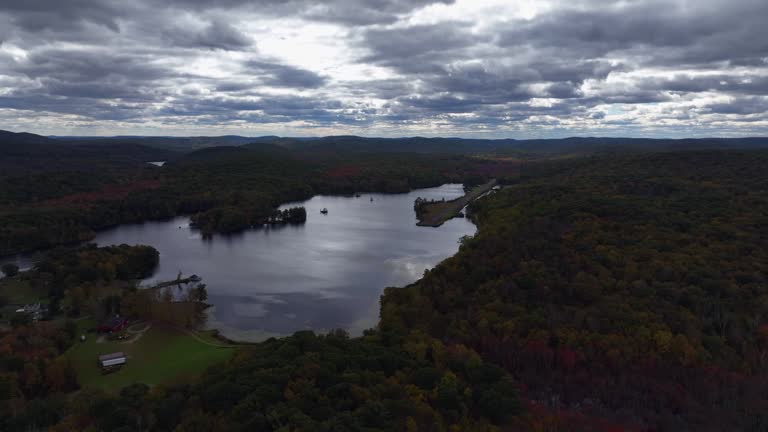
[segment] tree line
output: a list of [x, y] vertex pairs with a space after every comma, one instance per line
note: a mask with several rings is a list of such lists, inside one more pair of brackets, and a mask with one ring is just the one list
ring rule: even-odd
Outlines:
[[483, 358], [505, 368], [522, 387], [529, 409], [538, 413], [540, 429], [565, 424], [590, 430], [723, 430], [763, 430], [768, 427], [766, 385], [768, 314], [768, 247], [766, 233], [768, 206], [768, 178], [763, 167], [768, 160], [766, 151], [735, 152], [711, 151], [592, 157], [575, 160], [525, 164], [519, 183], [471, 205], [471, 213], [480, 227], [477, 236], [464, 242], [458, 255], [445, 261], [411, 287], [387, 290], [382, 300], [381, 332], [393, 338], [405, 338], [417, 330], [448, 344], [461, 344], [476, 350]]
[[768, 375], [768, 251], [765, 232], [768, 212], [768, 151], [698, 151], [604, 156], [526, 163], [514, 184], [472, 204], [471, 215], [480, 228], [475, 236], [463, 240], [459, 253], [426, 273], [420, 281], [407, 287], [387, 289], [381, 301], [381, 324], [355, 340], [340, 332], [322, 335], [306, 332], [241, 348], [231, 361], [213, 368], [198, 378], [171, 386], [129, 386], [119, 394], [41, 388], [18, 401], [3, 400], [5, 426], [15, 430], [29, 428], [117, 430], [370, 430], [443, 431], [453, 430], [696, 431], [768, 429]]
[[[461, 156], [405, 154], [320, 154], [308, 156], [286, 151], [274, 151], [242, 148], [228, 151], [198, 151], [170, 163], [160, 169], [143, 167], [132, 170], [125, 168], [94, 173], [89, 171], [68, 171], [0, 177], [0, 203], [4, 211], [0, 213], [0, 256], [87, 241], [93, 238], [96, 231], [121, 224], [166, 219], [179, 215], [191, 215], [201, 229], [210, 233], [231, 233], [262, 223], [277, 220], [276, 208], [283, 203], [307, 199], [316, 194], [350, 194], [358, 192], [406, 192], [415, 188], [436, 186], [448, 182], [476, 182], [501, 169], [514, 170], [514, 165]], [[291, 217], [298, 222], [300, 214]]]

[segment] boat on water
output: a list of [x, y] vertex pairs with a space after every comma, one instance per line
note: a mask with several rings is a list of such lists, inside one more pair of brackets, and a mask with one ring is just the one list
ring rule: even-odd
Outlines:
[[322, 214], [328, 214], [328, 210], [327, 208], [323, 208], [321, 211]]

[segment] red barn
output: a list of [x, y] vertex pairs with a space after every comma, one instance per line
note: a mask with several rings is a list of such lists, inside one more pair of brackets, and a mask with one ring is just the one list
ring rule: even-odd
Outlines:
[[110, 333], [119, 332], [125, 329], [128, 323], [126, 319], [117, 315], [104, 322], [98, 327], [98, 331], [104, 333]]

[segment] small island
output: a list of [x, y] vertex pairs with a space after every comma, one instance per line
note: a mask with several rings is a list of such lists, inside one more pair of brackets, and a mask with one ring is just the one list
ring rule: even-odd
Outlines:
[[210, 210], [192, 215], [190, 219], [191, 227], [199, 230], [206, 236], [211, 236], [215, 233], [229, 234], [243, 231], [250, 228], [268, 225], [302, 224], [306, 222], [307, 215], [305, 207], [298, 206], [281, 210], [277, 209], [263, 210], [258, 209], [250, 211], [234, 207], [215, 208]]

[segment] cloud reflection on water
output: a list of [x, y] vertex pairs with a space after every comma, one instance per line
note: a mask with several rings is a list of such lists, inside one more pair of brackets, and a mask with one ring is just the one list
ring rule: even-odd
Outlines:
[[[100, 244], [150, 244], [161, 252], [160, 268], [144, 285], [155, 281], [175, 279], [179, 272], [201, 275], [208, 288], [208, 303], [215, 305], [209, 312], [208, 326], [218, 328], [225, 335], [233, 339], [260, 340], [270, 336], [290, 334], [298, 330], [311, 329], [321, 332], [341, 327], [356, 335], [377, 323], [379, 314], [379, 298], [385, 287], [406, 285], [420, 278], [425, 270], [458, 251], [458, 238], [475, 233], [475, 226], [465, 219], [453, 219], [439, 228], [417, 227], [412, 204], [417, 197], [452, 199], [463, 194], [462, 185], [445, 185], [438, 188], [424, 189], [405, 194], [365, 194], [361, 197], [317, 196], [305, 202], [287, 204], [283, 207], [304, 205], [308, 214], [307, 224], [301, 226], [251, 230], [234, 236], [215, 236], [209, 240], [201, 240], [197, 234], [188, 228], [188, 218], [123, 226], [99, 234], [95, 241]], [[329, 208], [328, 216], [319, 214], [322, 208]]]

